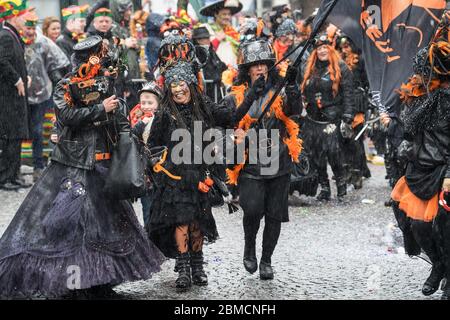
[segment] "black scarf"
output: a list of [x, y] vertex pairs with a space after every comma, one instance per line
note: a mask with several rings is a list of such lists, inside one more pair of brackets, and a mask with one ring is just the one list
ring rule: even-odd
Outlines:
[[435, 90], [428, 95], [425, 95], [415, 99], [412, 103], [408, 104], [404, 110], [403, 118], [405, 133], [409, 135], [413, 139], [416, 135], [425, 130], [432, 130], [436, 125], [439, 119], [450, 120], [450, 88], [440, 88]]

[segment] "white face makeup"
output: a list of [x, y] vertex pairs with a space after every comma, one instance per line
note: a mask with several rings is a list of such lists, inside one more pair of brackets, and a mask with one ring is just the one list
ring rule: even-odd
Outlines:
[[190, 102], [191, 98], [190, 90], [188, 84], [184, 81], [180, 81], [178, 82], [173, 82], [170, 84], [170, 88], [173, 99], [175, 103], [180, 104], [187, 104]]

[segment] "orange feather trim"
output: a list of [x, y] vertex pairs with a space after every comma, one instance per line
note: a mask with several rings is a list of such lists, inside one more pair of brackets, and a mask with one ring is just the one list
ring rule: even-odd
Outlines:
[[408, 103], [413, 99], [424, 95], [428, 93], [428, 91], [433, 91], [438, 88], [443, 84], [437, 79], [433, 79], [429, 84], [428, 89], [427, 88], [428, 83], [424, 83], [424, 81], [421, 76], [415, 75], [409, 79], [408, 83], [402, 84], [400, 90], [397, 90], [400, 96], [400, 99]]
[[[300, 154], [302, 150], [302, 140], [298, 137], [300, 130], [299, 125], [293, 120], [284, 114], [282, 106], [284, 101], [280, 95], [275, 100], [271, 107], [270, 112], [274, 114], [276, 118], [282, 121], [286, 128], [288, 136], [283, 139], [283, 141], [288, 148], [289, 154], [294, 162], [298, 163]], [[244, 163], [236, 165], [233, 169], [227, 169], [228, 180], [227, 183], [237, 185], [238, 178], [241, 171], [245, 164], [245, 160]], [[245, 92], [247, 85], [233, 86], [232, 89], [231, 94], [235, 96], [237, 107], [241, 105], [244, 100]], [[247, 114], [239, 123], [238, 128], [243, 130], [248, 131], [253, 123], [258, 120]], [[271, 92], [267, 101], [261, 108], [264, 109], [273, 96], [273, 92]]]

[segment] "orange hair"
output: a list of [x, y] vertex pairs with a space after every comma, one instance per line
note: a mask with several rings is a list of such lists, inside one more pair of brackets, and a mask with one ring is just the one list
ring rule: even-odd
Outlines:
[[[336, 96], [338, 92], [341, 79], [341, 70], [339, 65], [340, 57], [336, 50], [332, 46], [328, 45], [327, 46], [329, 53], [329, 62], [328, 70], [330, 75], [330, 79], [333, 81], [332, 87], [333, 95]], [[318, 58], [317, 53], [317, 47], [311, 54], [308, 60], [303, 83], [302, 84], [302, 91], [304, 92], [306, 84], [313, 74], [314, 74], [316, 62]]]

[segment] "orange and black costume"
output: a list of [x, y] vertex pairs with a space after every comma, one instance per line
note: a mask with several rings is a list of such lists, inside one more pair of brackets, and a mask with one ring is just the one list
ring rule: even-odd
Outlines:
[[[444, 277], [450, 277], [450, 214], [439, 201], [444, 179], [450, 178], [450, 103], [449, 70], [450, 64], [448, 58], [450, 52], [447, 25], [438, 32], [436, 37], [429, 46], [419, 51], [414, 63], [415, 75], [401, 88], [400, 93], [405, 103], [405, 107], [402, 115], [405, 137], [399, 148], [399, 154], [407, 159], [407, 163], [405, 175], [399, 179], [392, 192], [391, 196], [394, 201], [393, 209], [400, 228], [403, 232], [406, 252], [410, 255], [418, 255], [422, 249], [430, 259], [433, 267], [431, 272], [422, 289], [423, 294], [429, 295], [438, 290], [439, 284]], [[448, 281], [442, 299], [450, 299], [450, 285]]]
[[[238, 184], [239, 190], [239, 202], [244, 212], [243, 223], [245, 238], [244, 258], [243, 262], [247, 271], [254, 273], [258, 269], [256, 254], [256, 238], [260, 225], [260, 220], [265, 217], [265, 225], [262, 246], [263, 250], [259, 267], [261, 279], [273, 279], [273, 273], [271, 262], [271, 258], [276, 246], [281, 230], [281, 223], [289, 221], [288, 208], [288, 197], [291, 171], [293, 162], [297, 162], [302, 148], [301, 141], [298, 136], [300, 129], [297, 123], [290, 117], [301, 113], [300, 94], [298, 87], [295, 83], [296, 74], [290, 75], [291, 79], [288, 83], [284, 93], [276, 98], [268, 113], [263, 117], [259, 128], [268, 129], [268, 139], [258, 130], [253, 131], [251, 127], [262, 113], [274, 93], [276, 83], [280, 80], [276, 70], [271, 71], [266, 82], [259, 79], [252, 84], [247, 72], [251, 66], [257, 64], [266, 64], [269, 68], [274, 65], [275, 57], [269, 45], [263, 40], [257, 40], [246, 44], [241, 48], [243, 57], [239, 72], [238, 81], [224, 101], [228, 105], [238, 110], [244, 105], [250, 105], [249, 111], [239, 123], [238, 128], [244, 130], [249, 134], [254, 133], [258, 140], [258, 149], [265, 148], [270, 149], [270, 156], [277, 164], [277, 168], [266, 171], [273, 163], [263, 163], [259, 156], [252, 160], [250, 154], [248, 144], [244, 156], [245, 162], [231, 167], [227, 170], [230, 184]], [[278, 130], [278, 136], [270, 136], [271, 129]], [[268, 143], [276, 139], [277, 143]], [[277, 147], [277, 154], [273, 151]], [[248, 50], [252, 55], [246, 54]], [[259, 86], [259, 90], [254, 89]]]

